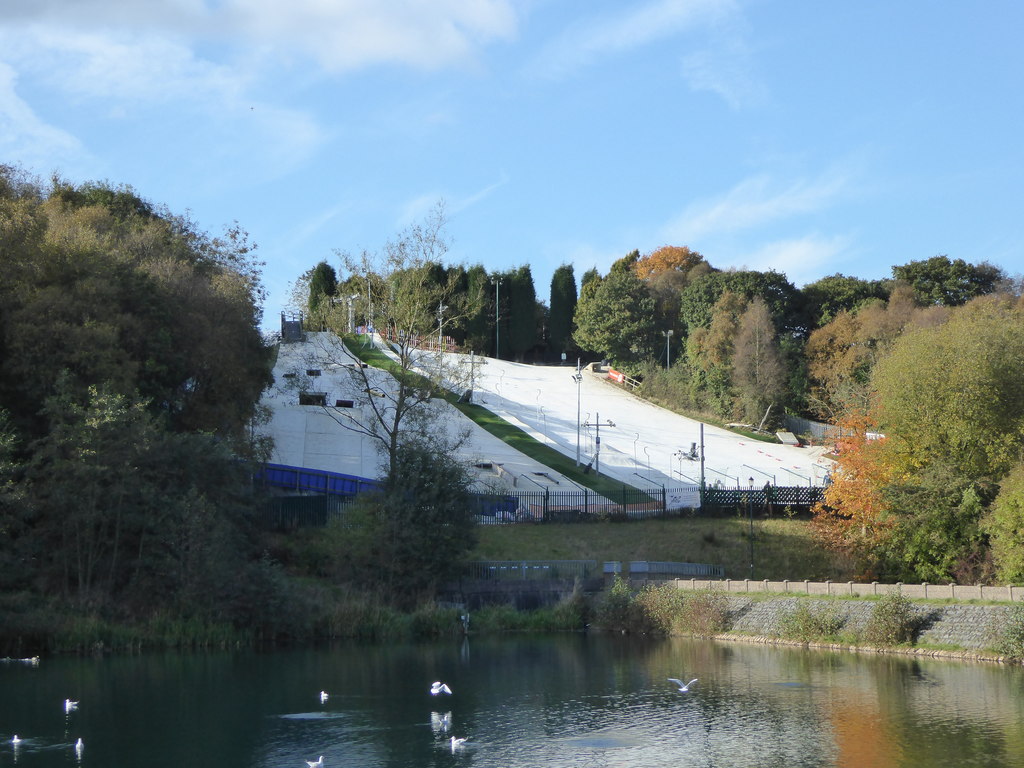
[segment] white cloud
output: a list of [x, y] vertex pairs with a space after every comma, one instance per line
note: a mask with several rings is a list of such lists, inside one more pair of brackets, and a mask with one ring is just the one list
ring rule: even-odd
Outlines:
[[832, 173], [813, 180], [800, 179], [780, 189], [769, 176], [762, 175], [745, 179], [719, 198], [691, 205], [663, 228], [667, 242], [696, 242], [709, 237], [770, 224], [799, 215], [813, 213], [830, 205], [847, 190], [848, 184], [845, 174]]
[[492, 40], [511, 39], [516, 35], [517, 18], [508, 0], [393, 0], [389, 3], [370, 0], [294, 0], [286, 4], [278, 0], [228, 0], [221, 18], [229, 29], [237, 30], [249, 38], [273, 48], [284, 47], [310, 54], [329, 71], [345, 71], [382, 63], [397, 63], [425, 69], [434, 69], [471, 60], [477, 47]]
[[763, 88], [753, 74], [753, 64], [746, 41], [746, 26], [739, 6], [729, 0], [655, 0], [639, 7], [631, 6], [619, 12], [569, 27], [549, 45], [531, 65], [531, 71], [549, 77], [564, 77], [604, 58], [623, 54], [663, 40], [689, 34], [680, 63], [681, 77], [692, 90], [712, 92], [720, 96], [734, 109], [763, 99]]
[[13, 68], [0, 60], [0, 156], [9, 160], [15, 159], [30, 170], [41, 171], [55, 170], [72, 158], [79, 158], [83, 152], [78, 140], [71, 134], [47, 123], [39, 117], [17, 92], [17, 76]]
[[823, 237], [815, 233], [801, 238], [787, 239], [769, 243], [744, 257], [744, 266], [759, 271], [774, 270], [785, 274], [791, 283], [797, 286], [801, 286], [818, 279], [824, 274], [840, 271], [837, 265], [844, 260], [844, 255], [850, 247], [851, 239], [846, 236]]
[[626, 10], [596, 18], [586, 23], [572, 25], [553, 41], [533, 64], [533, 69], [548, 76], [561, 77], [604, 57], [636, 49], [708, 22], [713, 17], [728, 10], [722, 4], [709, 0], [657, 0], [638, 7], [630, 7]]
[[469, 60], [478, 46], [494, 40], [510, 39], [516, 35], [517, 17], [509, 0], [265, 0], [47, 0], [6, 0], [0, 15], [0, 24], [39, 25], [79, 30], [155, 33], [188, 37], [193, 40], [214, 39], [251, 50], [255, 46], [285, 54], [310, 55], [329, 70], [343, 71], [380, 63], [398, 63], [429, 69]]

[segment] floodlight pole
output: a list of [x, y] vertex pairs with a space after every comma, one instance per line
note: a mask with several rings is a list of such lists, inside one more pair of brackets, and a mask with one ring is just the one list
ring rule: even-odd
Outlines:
[[748, 537], [749, 543], [749, 578], [753, 581], [754, 571], [753, 516], [753, 504], [754, 478], [751, 477], [747, 479], [749, 483], [748, 502], [749, 528], [749, 533]]
[[495, 308], [495, 332], [496, 336], [495, 349], [495, 358], [500, 360], [500, 327], [499, 323], [500, 319], [499, 315], [500, 309], [500, 286], [502, 282], [501, 278], [496, 277], [492, 277], [492, 282], [495, 286], [496, 291]]
[[573, 375], [573, 379], [576, 383], [577, 387], [577, 408], [576, 439], [576, 456], [575, 461], [577, 468], [580, 463], [580, 426], [581, 422], [580, 418], [581, 406], [581, 386], [582, 378], [580, 366], [580, 360], [578, 357], [577, 364], [576, 374]]

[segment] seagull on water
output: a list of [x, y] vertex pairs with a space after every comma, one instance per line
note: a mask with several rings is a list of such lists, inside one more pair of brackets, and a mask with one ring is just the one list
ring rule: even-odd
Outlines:
[[320, 701], [321, 703], [325, 703], [328, 699], [329, 698], [329, 694], [325, 691], [322, 690], [319, 695]]
[[75, 751], [77, 755], [80, 759], [84, 750], [84, 743], [82, 738], [78, 738], [75, 747]]
[[435, 681], [431, 686], [430, 693], [435, 696], [443, 693], [446, 694], [452, 694], [452, 691], [448, 685], [439, 681]]
[[679, 692], [688, 692], [690, 687], [699, 679], [693, 679], [686, 683], [679, 679], [672, 678], [668, 678], [668, 681], [675, 683], [679, 686]]
[[323, 768], [323, 756], [321, 755], [317, 761], [306, 761], [307, 765], [311, 768]]
[[450, 711], [443, 714], [436, 712], [431, 712], [431, 723], [432, 727], [435, 732], [448, 732], [451, 727], [451, 717], [452, 713]]
[[21, 743], [22, 739], [16, 734], [12, 738], [11, 742], [13, 745], [17, 745]]
[[465, 738], [457, 738], [453, 736], [450, 741], [451, 746], [451, 750], [454, 754], [455, 751], [463, 746], [467, 739]]
[[77, 709], [79, 702], [66, 699], [64, 703], [65, 712], [69, 713], [72, 711]]

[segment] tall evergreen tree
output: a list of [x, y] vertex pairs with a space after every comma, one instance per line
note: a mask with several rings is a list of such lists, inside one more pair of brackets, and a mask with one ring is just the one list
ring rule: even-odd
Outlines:
[[571, 264], [563, 264], [556, 269], [551, 279], [550, 294], [548, 334], [548, 345], [550, 352], [556, 356], [568, 351], [572, 342], [573, 320], [577, 303], [577, 290], [573, 267]]
[[517, 360], [521, 361], [525, 353], [532, 349], [537, 342], [536, 307], [536, 295], [531, 271], [529, 265], [524, 265], [509, 273], [508, 285], [502, 287], [508, 295], [508, 325], [507, 342], [509, 354]]

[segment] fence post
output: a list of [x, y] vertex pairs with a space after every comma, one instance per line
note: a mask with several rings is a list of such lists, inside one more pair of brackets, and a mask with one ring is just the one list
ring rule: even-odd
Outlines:
[[545, 488], [543, 517], [545, 521], [549, 520], [550, 507], [549, 502], [549, 489], [546, 485]]
[[667, 516], [667, 497], [666, 490], [665, 486], [661, 486], [661, 510], [662, 516]]

